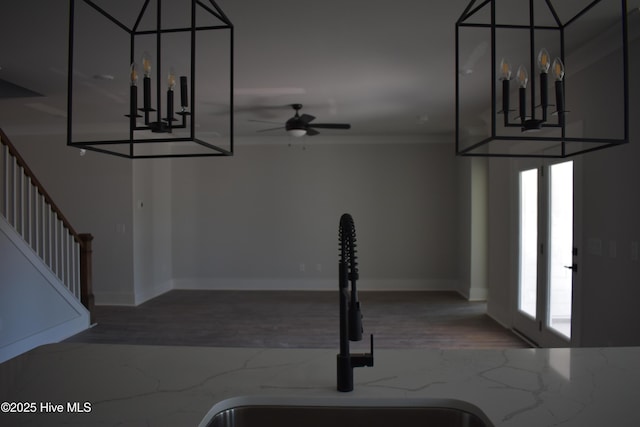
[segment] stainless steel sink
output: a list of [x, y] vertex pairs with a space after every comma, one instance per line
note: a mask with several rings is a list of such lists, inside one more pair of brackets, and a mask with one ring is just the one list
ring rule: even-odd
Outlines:
[[387, 427], [395, 425], [406, 427], [430, 426], [449, 427], [493, 427], [492, 423], [479, 408], [466, 402], [448, 399], [367, 399], [345, 398], [295, 398], [260, 396], [227, 399], [215, 405], [201, 422], [200, 427], [303, 427], [355, 427], [359, 426], [376, 427]]

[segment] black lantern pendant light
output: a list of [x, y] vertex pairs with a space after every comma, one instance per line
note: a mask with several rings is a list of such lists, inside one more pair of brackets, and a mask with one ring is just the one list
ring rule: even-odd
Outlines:
[[458, 155], [506, 157], [565, 157], [623, 144], [629, 141], [627, 6], [625, 0], [594, 0], [569, 2], [558, 0], [471, 0], [456, 24], [456, 151]]
[[[233, 25], [214, 0], [134, 0], [123, 2], [88, 0], [70, 0], [68, 115], [68, 145], [88, 150], [130, 158], [229, 156], [233, 154]], [[94, 79], [89, 83], [85, 76], [105, 76], [97, 67], [108, 67], [115, 72], [107, 78]], [[122, 108], [119, 93], [128, 85], [128, 108]], [[212, 105], [220, 106], [216, 114], [203, 110]], [[103, 49], [100, 55], [95, 54], [96, 49]], [[115, 41], [124, 41], [120, 48]], [[179, 89], [179, 96], [173, 95]]]

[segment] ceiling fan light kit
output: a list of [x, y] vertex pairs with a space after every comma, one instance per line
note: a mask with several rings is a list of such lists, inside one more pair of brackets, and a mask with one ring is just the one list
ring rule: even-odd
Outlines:
[[292, 129], [287, 129], [287, 132], [290, 136], [295, 137], [301, 137], [306, 135], [307, 133], [308, 132], [304, 129], [300, 129], [290, 128]]
[[[214, 0], [139, 0], [135, 3], [92, 0], [70, 0], [68, 88], [67, 145], [78, 148], [128, 158], [233, 156], [233, 24]], [[117, 63], [89, 63], [89, 50], [106, 49], [117, 43], [122, 44]], [[204, 104], [214, 103], [225, 105], [227, 114], [216, 115], [200, 113]], [[108, 71], [112, 79], [96, 79], [90, 86], [81, 80], [83, 75], [106, 75], [102, 68]], [[216, 76], [217, 81], [198, 86], [196, 76]], [[95, 104], [109, 104], [109, 114], [100, 113]], [[103, 136], [91, 137], [109, 132], [114, 137], [106, 140]], [[128, 95], [128, 102], [123, 103], [121, 93]], [[96, 26], [95, 16], [105, 18]], [[101, 132], [91, 133], [92, 126]]]
[[[558, 0], [471, 0], [456, 23], [456, 154], [468, 156], [562, 158], [629, 143], [629, 101], [627, 0], [589, 0], [570, 2]], [[488, 54], [476, 55], [484, 50]]]

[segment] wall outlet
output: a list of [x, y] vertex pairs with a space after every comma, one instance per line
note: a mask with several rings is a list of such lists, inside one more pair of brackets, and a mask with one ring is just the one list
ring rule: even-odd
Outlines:
[[631, 243], [630, 256], [631, 260], [634, 261], [638, 261], [639, 253], [639, 246], [638, 241], [632, 241]]
[[301, 272], [305, 272], [306, 270], [306, 265], [304, 263], [300, 263], [299, 266], [299, 271]]

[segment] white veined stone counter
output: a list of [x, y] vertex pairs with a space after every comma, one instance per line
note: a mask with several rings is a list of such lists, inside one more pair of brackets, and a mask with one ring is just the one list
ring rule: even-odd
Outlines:
[[348, 393], [336, 392], [336, 350], [174, 347], [63, 343], [44, 346], [0, 365], [0, 402], [10, 402], [16, 410], [21, 402], [23, 409], [37, 409], [28, 413], [0, 413], [0, 426], [68, 425], [73, 426], [197, 426], [214, 404], [231, 397], [251, 395], [354, 399], [455, 399], [471, 403], [481, 409], [496, 427], [591, 426], [640, 426], [640, 348], [463, 350], [375, 350], [375, 367], [354, 369], [355, 391]]

